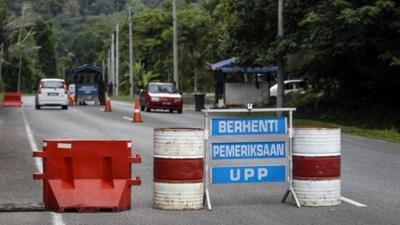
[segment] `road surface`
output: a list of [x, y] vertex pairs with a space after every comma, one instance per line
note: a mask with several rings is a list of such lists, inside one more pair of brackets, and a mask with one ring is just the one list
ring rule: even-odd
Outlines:
[[23, 108], [4, 108], [0, 110], [0, 205], [9, 204], [18, 206], [24, 204], [33, 205], [42, 203], [42, 182], [32, 180], [32, 174], [40, 169], [40, 162], [32, 159], [32, 151], [41, 149], [43, 139], [52, 138], [85, 139], [130, 139], [133, 143], [133, 153], [140, 153], [142, 157], [142, 164], [132, 166], [133, 176], [141, 176], [142, 186], [132, 186], [132, 210], [115, 213], [56, 213], [44, 211], [30, 212], [0, 212], [0, 224], [89, 224], [232, 224], [270, 224], [279, 225], [302, 224], [371, 224], [394, 225], [400, 223], [400, 145], [346, 135], [342, 136], [342, 195], [345, 199], [340, 206], [315, 208], [307, 207], [297, 208], [292, 204], [279, 202], [287, 188], [283, 185], [230, 185], [210, 186], [213, 210], [185, 211], [181, 212], [156, 210], [152, 208], [152, 179], [153, 129], [160, 127], [203, 127], [204, 122], [202, 114], [186, 108], [183, 114], [158, 112], [142, 113], [143, 123], [132, 123], [124, 117], [131, 117], [133, 110], [132, 104], [114, 101], [112, 103], [113, 112], [105, 114], [100, 107], [91, 106], [71, 107], [67, 110], [52, 109], [34, 110], [34, 97], [23, 97]]

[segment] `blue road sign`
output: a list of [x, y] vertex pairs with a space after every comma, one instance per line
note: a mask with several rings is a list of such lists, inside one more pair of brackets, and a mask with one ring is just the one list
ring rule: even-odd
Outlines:
[[263, 135], [286, 134], [286, 119], [283, 117], [278, 117], [276, 118], [219, 118], [211, 119], [211, 136], [224, 135]]
[[285, 182], [286, 180], [285, 165], [279, 165], [277, 166], [242, 166], [234, 167], [236, 166], [230, 167], [214, 167], [211, 169], [212, 177], [211, 184], [226, 184], [249, 183], [276, 182]]
[[212, 151], [211, 155], [213, 160], [219, 160], [242, 159], [249, 159], [272, 158], [286, 158], [286, 143], [283, 141], [277, 141], [275, 142], [247, 142], [225, 143], [212, 143], [211, 147]]
[[78, 82], [77, 87], [77, 95], [80, 96], [98, 96], [98, 85], [96, 84], [79, 84]]

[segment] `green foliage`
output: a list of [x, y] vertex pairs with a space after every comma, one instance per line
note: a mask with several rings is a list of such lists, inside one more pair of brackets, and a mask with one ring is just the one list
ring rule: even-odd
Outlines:
[[5, 0], [0, 0], [0, 43], [4, 42], [5, 38], [4, 36], [5, 32], [5, 27], [4, 27], [6, 22], [7, 14], [7, 7], [4, 1]]
[[303, 20], [299, 22], [299, 26], [302, 27], [303, 27], [310, 24], [314, 24], [318, 22], [319, 20], [320, 22], [320, 17], [317, 13], [313, 12], [308, 12], [310, 13], [306, 14]]
[[377, 139], [384, 140], [390, 142], [396, 143], [400, 143], [400, 133], [397, 131], [393, 129], [382, 130], [374, 129], [361, 128], [357, 127], [331, 123], [327, 122], [323, 122], [315, 120], [303, 119], [294, 119], [294, 125], [297, 126], [335, 126], [340, 127], [342, 132], [346, 134], [355, 135], [364, 137]]
[[151, 71], [145, 71], [142, 63], [140, 62], [136, 62], [133, 66], [133, 71], [135, 82], [138, 88], [143, 89], [146, 85], [152, 81], [153, 81], [159, 77], [159, 75]]
[[171, 29], [172, 20], [170, 14], [161, 9], [154, 9], [152, 10], [144, 10], [133, 17], [134, 37], [135, 58], [143, 63], [145, 69], [153, 71], [158, 74], [160, 74], [162, 80], [167, 80], [172, 74], [172, 60], [171, 56], [172, 50], [172, 27]]
[[[366, 1], [344, 0], [323, 1], [319, 0], [307, 1], [285, 1], [284, 9], [285, 33], [284, 38], [276, 38], [277, 14], [276, 1], [242, 0], [224, 0], [219, 14], [226, 22], [224, 33], [220, 35], [224, 40], [222, 51], [238, 57], [243, 64], [275, 64], [278, 56], [286, 56], [289, 76], [302, 77], [309, 81], [316, 90], [320, 90], [322, 94], [318, 99], [303, 102], [302, 110], [308, 111], [310, 115], [324, 115], [332, 119], [344, 120], [348, 123], [363, 124], [369, 124], [380, 128], [389, 126], [400, 127], [400, 122], [398, 118], [400, 100], [397, 90], [400, 85], [399, 51], [400, 47], [400, 9], [397, 3], [390, 0]], [[380, 121], [376, 125], [371, 121]]]
[[[3, 32], [2, 33], [1, 40], [4, 45], [4, 55], [2, 73], [5, 91], [16, 91], [18, 86], [18, 77], [19, 71], [21, 71], [20, 90], [26, 92], [30, 92], [33, 86], [42, 75], [41, 71], [38, 68], [38, 52], [39, 48], [34, 37], [33, 38], [35, 16], [29, 4], [25, 5], [24, 16], [20, 16], [18, 17], [12, 14], [7, 8], [3, 9], [1, 14], [6, 15], [5, 20], [0, 22], [0, 28]], [[0, 7], [5, 7], [2, 3]]]
[[226, 28], [220, 32], [225, 32], [224, 37], [224, 43], [222, 46], [222, 51], [226, 53], [226, 57], [236, 56], [239, 57], [241, 63], [247, 65], [253, 65], [257, 63], [266, 65], [265, 59], [268, 57], [265, 55], [266, 51], [275, 39], [277, 31], [276, 18], [277, 1], [251, 0], [224, 0], [218, 15], [226, 21]]
[[[183, 91], [193, 91], [194, 83], [194, 75], [198, 76], [198, 87], [205, 90], [210, 89], [212, 82], [212, 78], [208, 72], [203, 69], [207, 62], [219, 60], [220, 59], [213, 59], [209, 57], [212, 47], [209, 47], [215, 42], [212, 38], [210, 31], [213, 26], [209, 23], [210, 17], [207, 13], [194, 4], [181, 4], [178, 11], [179, 49], [179, 60], [180, 86]], [[135, 60], [141, 62], [142, 66], [145, 71], [151, 71], [155, 74], [159, 74], [157, 79], [161, 81], [168, 82], [172, 82], [172, 23], [171, 10], [167, 8], [145, 9], [135, 13], [132, 19], [133, 25], [133, 39]], [[128, 62], [128, 25], [124, 22], [121, 27], [120, 50], [120, 62]], [[127, 92], [125, 89], [129, 88], [128, 76], [120, 76], [120, 83], [125, 85], [121, 86], [123, 93]], [[128, 64], [121, 63], [119, 74], [128, 74]], [[143, 84], [138, 85], [143, 87]]]
[[78, 66], [84, 64], [98, 64], [101, 62], [98, 56], [98, 52], [97, 48], [105, 48], [106, 44], [103, 37], [98, 33], [94, 30], [88, 30], [77, 37], [74, 41], [71, 48], [71, 52], [73, 53], [72, 64]]
[[42, 73], [47, 77], [57, 77], [57, 64], [56, 57], [57, 59], [56, 50], [56, 42], [54, 32], [51, 24], [46, 23], [40, 19], [38, 19], [35, 26], [35, 30], [34, 37], [37, 44], [40, 48], [38, 53], [39, 59], [39, 67]]

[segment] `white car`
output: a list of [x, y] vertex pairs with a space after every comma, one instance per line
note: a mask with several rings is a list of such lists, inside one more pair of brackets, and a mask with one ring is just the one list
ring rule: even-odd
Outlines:
[[[288, 80], [284, 81], [284, 90], [285, 96], [288, 95], [299, 93], [303, 91], [304, 91], [305, 83], [303, 80], [299, 79], [295, 80]], [[270, 97], [274, 97], [275, 99], [277, 96], [277, 92], [278, 86], [279, 85], [275, 84], [270, 88]]]
[[40, 110], [42, 106], [61, 106], [63, 110], [64, 109], [68, 109], [68, 105], [67, 92], [65, 81], [61, 79], [56, 79], [54, 78], [50, 79], [41, 79], [39, 85], [35, 98], [35, 108]]

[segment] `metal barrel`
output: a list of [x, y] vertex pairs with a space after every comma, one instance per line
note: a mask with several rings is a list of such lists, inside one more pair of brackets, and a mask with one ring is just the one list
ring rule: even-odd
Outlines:
[[341, 168], [341, 152], [340, 148], [341, 140], [341, 129], [333, 126], [315, 126], [313, 127], [295, 127], [295, 136], [293, 144], [293, 187], [299, 199], [301, 205], [306, 206], [334, 206], [340, 204], [341, 188], [341, 182], [340, 178]]
[[196, 128], [158, 128], [154, 130], [154, 154], [153, 173], [154, 177], [153, 196], [153, 208], [168, 210], [194, 210], [203, 208], [204, 186], [203, 182], [204, 148], [204, 130]]

